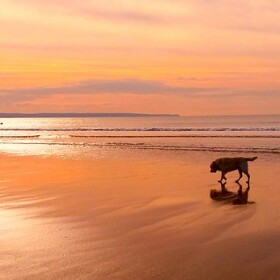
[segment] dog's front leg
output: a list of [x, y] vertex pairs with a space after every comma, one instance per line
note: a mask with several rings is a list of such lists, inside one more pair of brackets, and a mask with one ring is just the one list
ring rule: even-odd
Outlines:
[[221, 183], [223, 179], [226, 180], [225, 173], [222, 172], [221, 175], [221, 179], [217, 182], [220, 182]]

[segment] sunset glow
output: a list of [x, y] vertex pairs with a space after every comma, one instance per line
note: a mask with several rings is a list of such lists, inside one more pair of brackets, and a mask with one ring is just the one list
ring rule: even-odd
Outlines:
[[124, 112], [147, 113], [174, 113], [184, 115], [259, 114], [280, 114], [280, 1], [255, 0], [251, 1], [160, 0], [148, 1], [124, 0], [80, 0], [1, 0], [0, 23], [0, 112]]

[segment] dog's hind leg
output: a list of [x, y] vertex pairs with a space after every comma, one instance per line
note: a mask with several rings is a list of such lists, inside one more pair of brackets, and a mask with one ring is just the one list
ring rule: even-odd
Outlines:
[[245, 174], [246, 174], [246, 175], [248, 179], [246, 182], [247, 183], [249, 183], [250, 179], [250, 176], [248, 170], [248, 164], [249, 163], [245, 162], [243, 163], [242, 163], [239, 169]]
[[242, 171], [241, 169], [238, 169], [239, 173], [239, 177], [236, 181], [237, 184], [242, 177], [243, 176]]
[[248, 178], [249, 179], [245, 182], [249, 184], [250, 180], [250, 175], [247, 170], [245, 171], [243, 171], [246, 175]]

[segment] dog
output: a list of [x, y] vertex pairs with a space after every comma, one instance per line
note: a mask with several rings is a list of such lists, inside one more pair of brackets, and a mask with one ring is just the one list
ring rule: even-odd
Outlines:
[[217, 182], [222, 182], [223, 178], [225, 181], [226, 179], [225, 175], [229, 172], [236, 170], [240, 171], [239, 172], [239, 178], [236, 180], [237, 184], [242, 177], [244, 172], [248, 178], [247, 183], [249, 183], [250, 179], [250, 175], [248, 171], [248, 161], [253, 161], [257, 159], [257, 157], [247, 158], [239, 157], [235, 157], [237, 158], [221, 158], [217, 159], [211, 163], [210, 168], [210, 172], [213, 173], [218, 172], [216, 171], [221, 171], [221, 179]]

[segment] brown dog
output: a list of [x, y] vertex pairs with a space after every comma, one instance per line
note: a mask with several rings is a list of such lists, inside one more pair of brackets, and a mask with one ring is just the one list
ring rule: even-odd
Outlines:
[[232, 171], [237, 170], [239, 171], [239, 178], [235, 181], [238, 182], [242, 177], [243, 173], [247, 175], [248, 179], [247, 183], [249, 183], [250, 177], [248, 170], [248, 161], [253, 161], [258, 158], [257, 157], [247, 158], [237, 157], [239, 158], [221, 158], [217, 159], [211, 163], [210, 168], [210, 172], [214, 173], [218, 171], [221, 171], [221, 178], [219, 181], [220, 183], [224, 179], [226, 180], [225, 174]]

